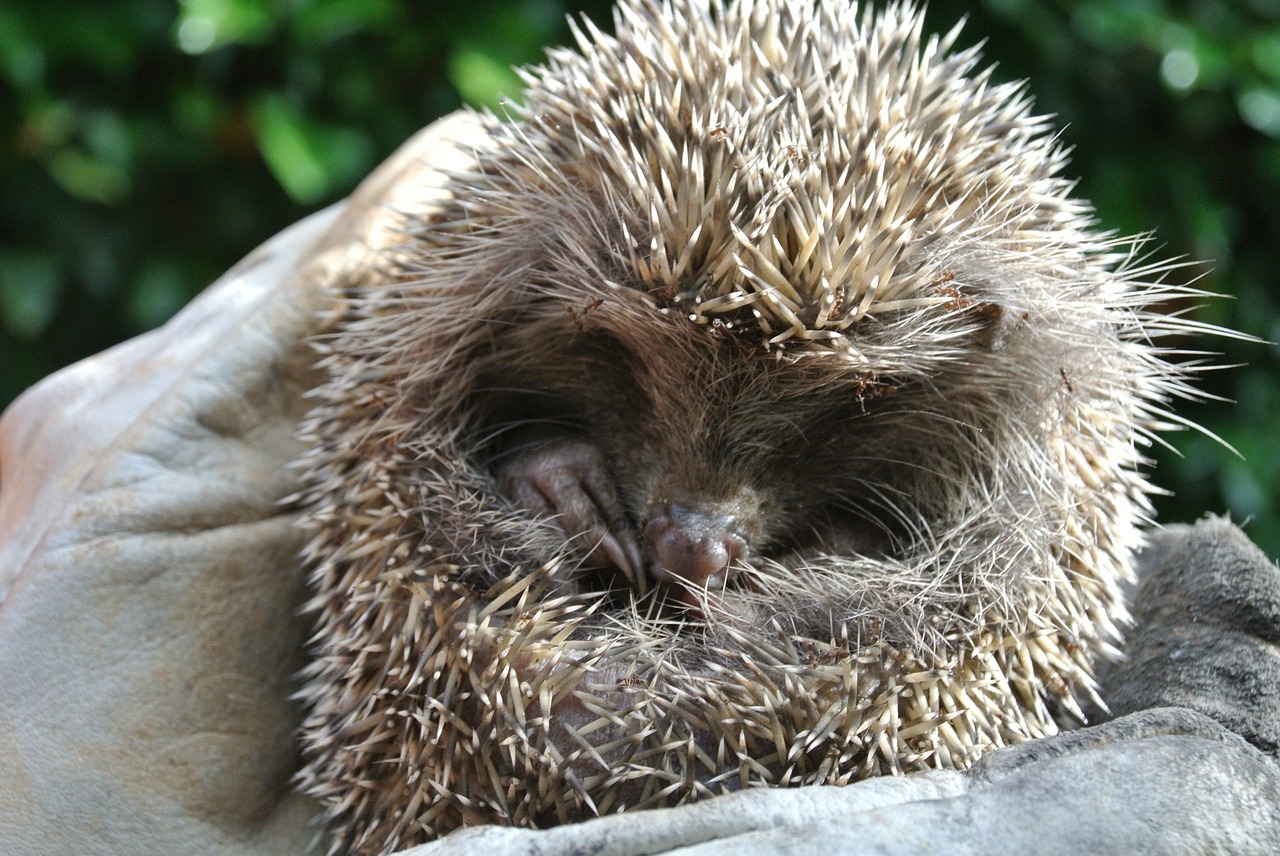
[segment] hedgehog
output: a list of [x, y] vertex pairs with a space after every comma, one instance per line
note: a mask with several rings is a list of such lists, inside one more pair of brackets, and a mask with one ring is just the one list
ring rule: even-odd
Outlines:
[[956, 49], [959, 30], [925, 37], [921, 10], [905, 4], [863, 10], [836, 0], [621, 0], [613, 34], [575, 24], [576, 49], [551, 50], [544, 65], [521, 71], [526, 92], [501, 115], [477, 114], [483, 132], [464, 166], [441, 177], [438, 203], [396, 213], [399, 236], [316, 345], [325, 374], [302, 435], [315, 637], [304, 679], [301, 789], [323, 804], [333, 852], [386, 853], [477, 823], [546, 827], [619, 811], [673, 805], [744, 788], [831, 785], [936, 768], [964, 769], [990, 750], [1054, 734], [1102, 706], [1094, 664], [1117, 655], [1126, 614], [1121, 593], [1151, 515], [1144, 449], [1175, 420], [1169, 402], [1194, 395], [1187, 373], [1157, 341], [1197, 325], [1151, 308], [1186, 293], [1135, 239], [1104, 232], [1062, 173], [1067, 154], [1021, 84], [995, 83], [976, 48]]

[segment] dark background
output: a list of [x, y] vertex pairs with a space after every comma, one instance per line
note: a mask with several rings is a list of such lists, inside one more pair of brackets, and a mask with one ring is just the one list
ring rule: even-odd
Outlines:
[[[0, 406], [55, 369], [159, 324], [249, 250], [288, 224], [341, 196], [413, 131], [465, 102], [495, 106], [519, 88], [509, 66], [540, 61], [543, 46], [568, 41], [565, 15], [582, 10], [604, 25], [611, 17], [601, 0], [511, 0], [445, 4], [386, 0], [39, 0], [6, 0], [0, 15]], [[1126, 234], [1154, 230], [1161, 255], [1204, 261], [1174, 275], [1231, 298], [1204, 300], [1195, 317], [1273, 341], [1280, 340], [1274, 280], [1280, 232], [1280, 42], [1280, 5], [1272, 0], [1036, 2], [1017, 0], [934, 1], [926, 18], [931, 31], [945, 31], [967, 13], [962, 47], [984, 39], [999, 80], [1029, 78], [1040, 110], [1057, 114], [1083, 196], [1094, 201], [1104, 226]], [[1162, 523], [1229, 511], [1272, 556], [1280, 554], [1280, 435], [1272, 426], [1280, 407], [1280, 348], [1216, 337], [1179, 345], [1215, 352], [1214, 363], [1231, 366], [1202, 376], [1200, 387], [1228, 401], [1180, 405], [1177, 411], [1228, 442], [1241, 456], [1193, 430], [1167, 435], [1175, 451], [1156, 448], [1157, 482], [1177, 495], [1156, 500]]]

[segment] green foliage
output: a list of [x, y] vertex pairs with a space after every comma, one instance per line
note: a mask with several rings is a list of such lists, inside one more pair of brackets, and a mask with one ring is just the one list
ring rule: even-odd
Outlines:
[[[304, 214], [341, 197], [414, 130], [466, 101], [496, 109], [520, 90], [510, 66], [537, 62], [544, 46], [570, 41], [565, 15], [582, 10], [603, 26], [612, 19], [603, 0], [483, 0], [467, 5], [381, 0], [99, 0], [9, 0], [0, 10], [0, 335], [0, 405], [54, 369], [160, 323], [251, 248]], [[982, 39], [1001, 79], [1028, 78], [1040, 109], [1058, 115], [1083, 195], [1095, 201], [1102, 224], [1121, 233], [1154, 232], [1159, 255], [1203, 260], [1177, 275], [1234, 298], [1167, 307], [1271, 341], [1280, 340], [1275, 274], [1280, 218], [1271, 215], [1280, 194], [1280, 6], [1271, 0], [1058, 0], [935, 0], [928, 15], [931, 29], [941, 32], [968, 14], [963, 45]], [[1171, 522], [1229, 510], [1273, 556], [1280, 551], [1280, 435], [1270, 424], [1280, 407], [1280, 350], [1271, 345], [1217, 338], [1179, 343], [1179, 348], [1219, 352], [1212, 362], [1236, 366], [1204, 375], [1201, 386], [1225, 400], [1179, 406], [1179, 412], [1229, 442], [1244, 458], [1193, 430], [1171, 436], [1180, 453], [1154, 448], [1159, 481], [1177, 494], [1158, 502], [1158, 519]]]

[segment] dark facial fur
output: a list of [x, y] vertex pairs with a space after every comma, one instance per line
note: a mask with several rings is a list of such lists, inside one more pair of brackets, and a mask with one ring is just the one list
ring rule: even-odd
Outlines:
[[[583, 565], [572, 591], [617, 588], [694, 607], [705, 597], [726, 608], [720, 593], [731, 581], [749, 585], [739, 572], [768, 562], [777, 569], [806, 566], [829, 554], [882, 560], [909, 556], [912, 543], [932, 528], [929, 501], [952, 462], [944, 461], [978, 426], [957, 419], [939, 390], [952, 384], [880, 378], [840, 360], [784, 360], [737, 336], [714, 336], [658, 309], [617, 317], [608, 290], [579, 310], [570, 303], [539, 325], [520, 325], [500, 343], [492, 377], [480, 379], [477, 408], [484, 416], [475, 436], [492, 437], [491, 450], [472, 453], [487, 462], [499, 491], [518, 508], [551, 519], [574, 545]], [[984, 324], [973, 329], [971, 348], [982, 351]]]

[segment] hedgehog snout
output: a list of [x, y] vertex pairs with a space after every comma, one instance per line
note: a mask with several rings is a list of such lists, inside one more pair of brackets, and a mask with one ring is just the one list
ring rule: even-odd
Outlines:
[[696, 508], [669, 501], [659, 501], [651, 508], [642, 536], [644, 548], [651, 561], [652, 575], [667, 588], [669, 594], [691, 606], [696, 604], [696, 589], [721, 590], [736, 573], [738, 561], [749, 556], [750, 549], [735, 515], [712, 510]]

